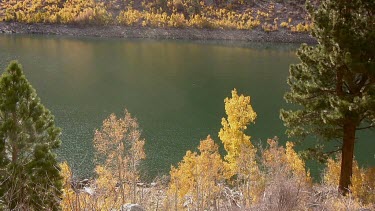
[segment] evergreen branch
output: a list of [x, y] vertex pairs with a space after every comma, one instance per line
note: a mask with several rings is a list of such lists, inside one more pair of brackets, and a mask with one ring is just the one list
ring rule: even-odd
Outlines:
[[371, 125], [364, 127], [356, 128], [356, 130], [362, 130], [367, 129], [374, 128], [375, 126], [374, 124], [371, 124]]
[[337, 149], [326, 152], [323, 153], [327, 156], [327, 157], [342, 150], [342, 147], [338, 147]]

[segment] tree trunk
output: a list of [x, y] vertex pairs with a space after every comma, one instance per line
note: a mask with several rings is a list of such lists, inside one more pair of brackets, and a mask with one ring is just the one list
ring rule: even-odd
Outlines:
[[343, 139], [342, 154], [341, 167], [341, 171], [339, 185], [339, 191], [344, 195], [346, 195], [349, 191], [349, 187], [351, 184], [352, 168], [353, 164], [354, 146], [356, 129], [356, 125], [354, 121], [349, 121], [344, 124], [344, 132]]
[[137, 183], [136, 179], [137, 181], [136, 176], [137, 176], [136, 173], [136, 167], [135, 163], [134, 158], [135, 155], [133, 154], [132, 158], [133, 170], [132, 168], [133, 179], [132, 177], [133, 182], [133, 186], [132, 190], [133, 194], [131, 195], [133, 195], [132, 199], [132, 203], [135, 204], [136, 202], [136, 190], [137, 184], [135, 183]]

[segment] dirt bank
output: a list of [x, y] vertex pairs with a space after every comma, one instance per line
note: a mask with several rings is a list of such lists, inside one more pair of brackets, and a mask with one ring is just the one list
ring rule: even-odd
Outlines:
[[288, 30], [282, 30], [271, 32], [265, 32], [259, 29], [255, 29], [250, 31], [246, 30], [194, 29], [196, 28], [160, 28], [138, 27], [129, 27], [112, 25], [108, 26], [89, 26], [69, 25], [47, 24], [33, 24], [0, 22], [0, 33], [11, 34], [36, 34], [73, 36], [80, 37], [84, 36], [91, 37], [107, 37], [128, 38], [151, 39], [170, 39], [193, 40], [224, 40], [237, 41], [260, 42], [296, 43], [308, 43], [312, 44], [316, 42], [308, 33], [294, 33]]

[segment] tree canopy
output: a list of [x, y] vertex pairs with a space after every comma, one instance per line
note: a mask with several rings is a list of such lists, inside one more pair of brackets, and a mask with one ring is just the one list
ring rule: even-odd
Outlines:
[[[120, 188], [122, 203], [125, 204], [126, 200], [130, 198], [132, 203], [137, 203], [136, 190], [136, 184], [140, 177], [139, 166], [140, 162], [146, 158], [146, 155], [144, 149], [145, 140], [141, 136], [141, 131], [137, 119], [131, 116], [131, 114], [125, 109], [123, 118], [118, 118], [115, 114], [111, 114], [108, 118], [103, 121], [103, 125], [100, 130], [96, 130], [95, 133], [93, 142], [96, 152], [96, 162], [99, 164], [96, 170], [100, 177], [102, 173], [107, 173], [114, 177], [120, 185]], [[131, 195], [127, 195], [126, 193], [131, 193]]]
[[[313, 46], [302, 45], [297, 54], [302, 63], [291, 66], [288, 81], [291, 90], [285, 94], [285, 98], [287, 102], [299, 105], [298, 109], [281, 111], [281, 117], [288, 129], [287, 132], [289, 136], [298, 136], [304, 138], [308, 136], [314, 136], [318, 141], [329, 140], [339, 140], [342, 153], [342, 161], [339, 188], [344, 194], [348, 191], [352, 169], [354, 146], [357, 130], [375, 127], [375, 4], [374, 0], [327, 0], [322, 2], [317, 10], [308, 4], [307, 8], [312, 18], [314, 26], [311, 35], [317, 39], [319, 45]], [[317, 147], [309, 151], [316, 155], [322, 155], [320, 151], [322, 144], [318, 143]]]
[[55, 126], [54, 119], [50, 111], [43, 106], [35, 91], [30, 84], [23, 73], [21, 65], [16, 62], [11, 62], [7, 69], [0, 79], [0, 185], [0, 198], [4, 204], [2, 206], [11, 210], [58, 210], [61, 185], [61, 179], [57, 165], [56, 156], [53, 151], [60, 146], [60, 129]]

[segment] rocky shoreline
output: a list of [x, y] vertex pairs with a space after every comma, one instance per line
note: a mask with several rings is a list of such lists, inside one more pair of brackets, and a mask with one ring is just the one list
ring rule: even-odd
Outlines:
[[293, 43], [302, 43], [315, 44], [316, 40], [308, 33], [297, 33], [282, 29], [271, 32], [266, 32], [260, 29], [254, 29], [250, 31], [246, 30], [233, 30], [211, 29], [181, 28], [162, 28], [136, 27], [121, 26], [117, 25], [99, 26], [88, 25], [90, 26], [74, 25], [48, 24], [41, 23], [33, 24], [29, 24], [14, 22], [0, 22], [0, 34], [30, 34], [53, 35], [58, 35], [80, 37], [101, 37], [108, 38], [112, 37], [119, 38], [150, 39], [190, 40], [213, 40], [234, 41], [257, 42]]

